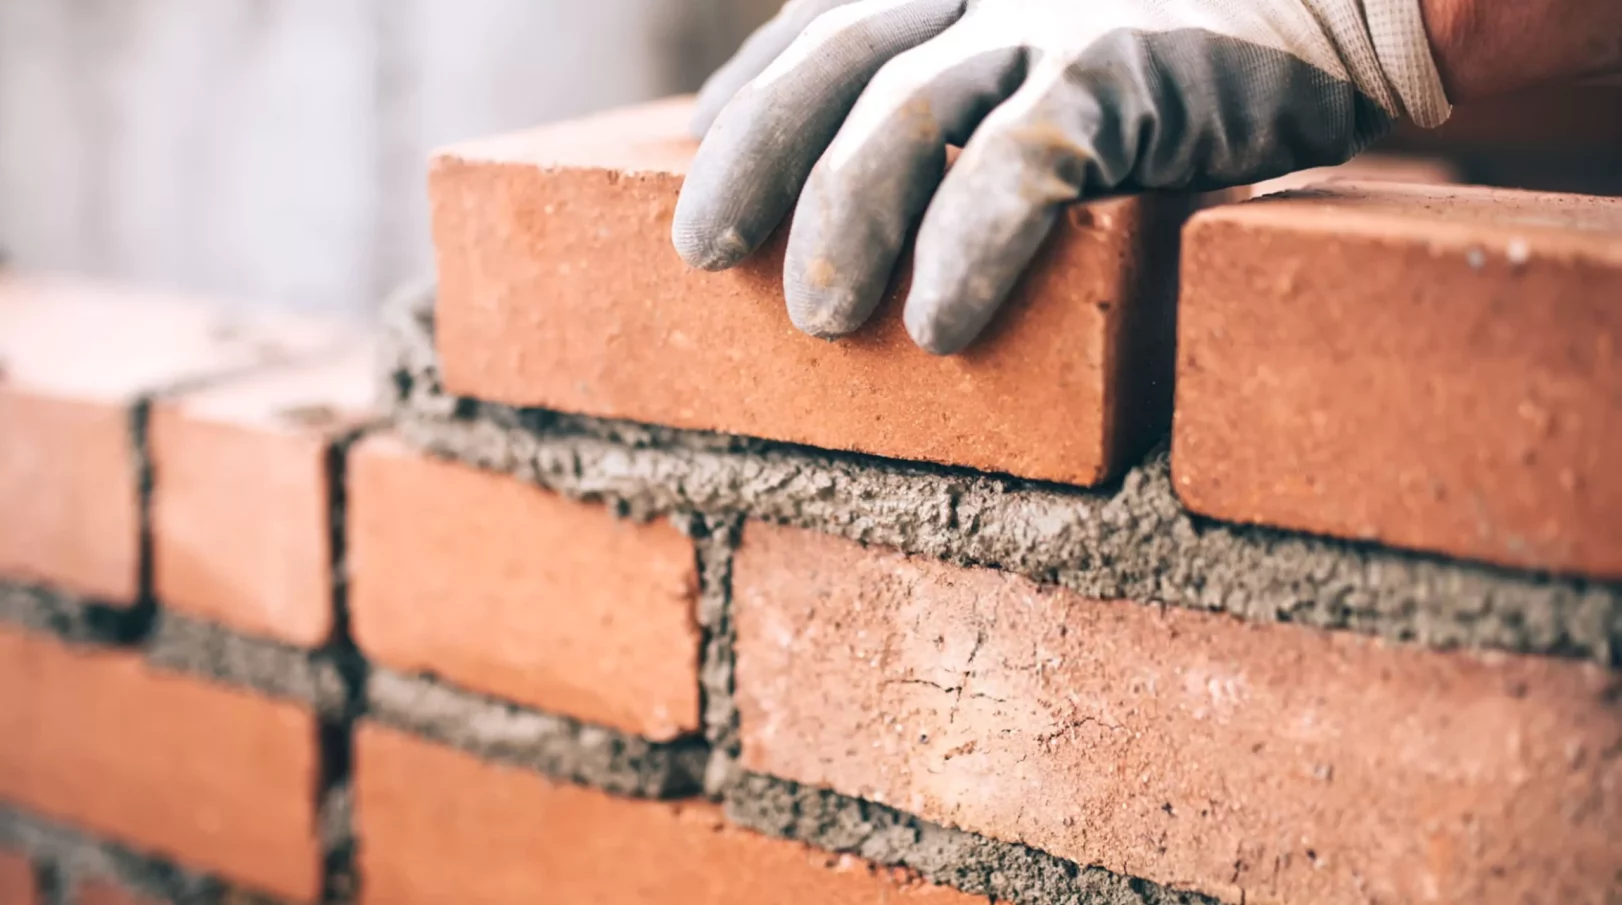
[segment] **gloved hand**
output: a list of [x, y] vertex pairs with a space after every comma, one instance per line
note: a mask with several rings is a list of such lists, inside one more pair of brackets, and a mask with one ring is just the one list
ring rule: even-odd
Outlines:
[[[675, 211], [674, 244], [687, 263], [706, 269], [730, 268], [762, 244], [798, 198], [789, 240], [784, 286], [792, 321], [805, 333], [832, 338], [858, 329], [879, 302], [908, 234], [918, 226], [913, 281], [905, 309], [905, 325], [918, 345], [939, 355], [958, 351], [983, 329], [1068, 202], [1109, 192], [1140, 189], [1211, 189], [1257, 181], [1302, 168], [1343, 163], [1405, 115], [1424, 127], [1439, 124], [1450, 112], [1416, 0], [791, 0], [703, 87], [694, 126], [704, 136]], [[945, 172], [947, 145], [964, 146], [950, 173]]]

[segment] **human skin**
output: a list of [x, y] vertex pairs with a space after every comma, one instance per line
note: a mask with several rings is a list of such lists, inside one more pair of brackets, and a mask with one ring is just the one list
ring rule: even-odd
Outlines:
[[1458, 103], [1540, 85], [1622, 74], [1622, 3], [1615, 0], [1423, 0], [1422, 9], [1435, 60], [1451, 100]]

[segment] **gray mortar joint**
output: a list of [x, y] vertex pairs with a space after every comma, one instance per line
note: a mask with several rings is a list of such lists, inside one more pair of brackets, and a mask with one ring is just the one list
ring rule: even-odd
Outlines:
[[1272, 529], [1215, 522], [1187, 513], [1173, 491], [1166, 448], [1158, 448], [1114, 485], [1087, 490], [954, 469], [734, 437], [494, 405], [449, 397], [440, 383], [433, 345], [432, 293], [418, 293], [389, 314], [388, 348], [396, 425], [406, 440], [433, 454], [508, 474], [574, 498], [606, 502], [636, 519], [683, 511], [742, 517], [802, 527], [960, 565], [996, 568], [1096, 598], [1217, 611], [1260, 622], [1290, 622], [1439, 648], [1479, 648], [1589, 660], [1622, 669], [1622, 583], [1556, 577]]

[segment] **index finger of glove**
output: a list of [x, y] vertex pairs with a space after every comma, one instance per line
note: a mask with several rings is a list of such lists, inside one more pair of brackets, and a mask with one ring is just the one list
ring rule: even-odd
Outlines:
[[836, 8], [816, 18], [766, 70], [739, 91], [722, 110], [691, 163], [676, 209], [672, 235], [678, 253], [691, 265], [712, 270], [733, 266], [762, 243], [793, 206], [809, 172], [876, 71], [891, 58], [941, 33], [961, 16], [966, 0], [863, 0]]
[[853, 3], [859, 0], [788, 0], [776, 15], [752, 33], [733, 56], [707, 79], [697, 96], [690, 128], [696, 137], [704, 136], [723, 108], [737, 92], [761, 73], [786, 50], [815, 18], [835, 8]]

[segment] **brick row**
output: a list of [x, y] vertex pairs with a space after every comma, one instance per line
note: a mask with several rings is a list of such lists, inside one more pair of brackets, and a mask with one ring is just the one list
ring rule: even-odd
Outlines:
[[1168, 414], [1177, 228], [1193, 201], [1169, 194], [1100, 201], [1072, 208], [989, 334], [966, 355], [937, 359], [918, 350], [906, 336], [898, 311], [906, 275], [865, 330], [831, 344], [795, 332], [785, 312], [781, 288], [782, 238], [734, 271], [711, 275], [686, 268], [669, 245], [672, 212], [694, 144], [686, 135], [689, 102], [678, 99], [459, 146], [441, 152], [432, 166], [430, 189], [439, 279], [436, 331], [446, 390], [491, 401], [937, 462], [1048, 480], [1092, 485], [1117, 473], [1162, 433]]
[[1532, 901], [1599, 902], [1622, 878], [1622, 713], [1615, 707], [1622, 679], [1599, 666], [1540, 658], [1430, 651], [1293, 625], [1245, 623], [1219, 614], [1090, 599], [990, 570], [960, 568], [805, 531], [750, 523], [735, 562], [736, 685], [744, 768], [888, 804], [938, 822], [1029, 845], [1070, 860], [1235, 901]]
[[0, 795], [0, 799], [203, 871], [297, 902], [314, 902], [321, 888], [322, 856], [317, 839], [316, 797], [321, 779], [316, 717], [303, 707], [152, 668], [134, 651], [75, 647], [0, 626]]
[[1337, 184], [1203, 212], [1187, 226], [1179, 318], [1179, 355], [1172, 463], [1176, 488], [1188, 507], [1206, 515], [1442, 553], [1510, 566], [1622, 579], [1622, 473], [1613, 464], [1622, 443], [1622, 248], [1622, 199], [1421, 185]]
[[328, 322], [296, 318], [230, 318], [202, 301], [115, 288], [72, 278], [0, 274], [0, 580], [47, 584], [115, 606], [133, 603], [141, 591], [140, 488], [132, 430], [132, 406], [149, 393], [308, 354], [335, 343], [334, 327]]
[[901, 873], [729, 827], [715, 806], [703, 802], [669, 803], [619, 798], [484, 761], [383, 727], [363, 723], [356, 733], [357, 820], [361, 839], [362, 902], [395, 905], [454, 901], [482, 905], [543, 901], [727, 905], [759, 903], [906, 903], [910, 905], [965, 905], [980, 900], [949, 889], [923, 884]]

